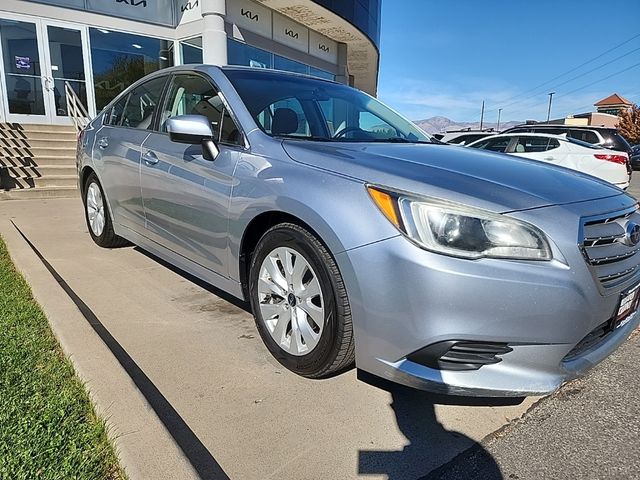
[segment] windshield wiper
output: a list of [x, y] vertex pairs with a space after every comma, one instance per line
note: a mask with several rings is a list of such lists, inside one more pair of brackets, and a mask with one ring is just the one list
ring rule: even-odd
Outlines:
[[274, 137], [279, 138], [286, 139], [301, 140], [318, 141], [329, 142], [336, 141], [335, 139], [321, 136], [302, 136], [282, 134], [283, 135], [274, 135]]
[[398, 143], [402, 143], [423, 144], [432, 144], [437, 143], [432, 141], [414, 140], [407, 139], [402, 137], [388, 137], [390, 138], [379, 139], [375, 139], [367, 140], [365, 141], [375, 142]]

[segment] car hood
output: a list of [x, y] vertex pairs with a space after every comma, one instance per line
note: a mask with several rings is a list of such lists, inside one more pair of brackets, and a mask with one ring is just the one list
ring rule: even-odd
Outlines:
[[573, 203], [624, 194], [620, 189], [596, 178], [576, 171], [535, 161], [463, 147], [429, 144], [357, 143], [339, 143], [283, 140], [283, 149], [295, 161], [366, 182], [420, 195], [439, 198], [502, 213], [554, 205]]

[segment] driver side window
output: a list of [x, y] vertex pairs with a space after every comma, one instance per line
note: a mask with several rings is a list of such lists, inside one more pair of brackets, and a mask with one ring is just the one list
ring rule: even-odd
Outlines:
[[207, 117], [211, 124], [214, 136], [221, 144], [242, 145], [242, 136], [213, 85], [204, 78], [198, 75], [183, 74], [175, 76], [172, 81], [169, 89], [160, 121], [160, 132], [167, 132], [166, 122], [168, 118], [183, 115], [201, 115]]

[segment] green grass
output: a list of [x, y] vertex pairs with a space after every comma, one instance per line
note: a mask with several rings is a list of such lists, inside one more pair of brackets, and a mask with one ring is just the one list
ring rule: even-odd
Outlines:
[[107, 437], [105, 424], [95, 413], [87, 393], [69, 361], [64, 356], [48, 325], [47, 319], [33, 298], [29, 286], [14, 268], [5, 245], [0, 238], [0, 480], [21, 480], [120, 479], [125, 477], [120, 468], [112, 445]]

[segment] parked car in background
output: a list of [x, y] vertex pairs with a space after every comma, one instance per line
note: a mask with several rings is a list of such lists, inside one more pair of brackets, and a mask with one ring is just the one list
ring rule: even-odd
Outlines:
[[564, 136], [539, 133], [511, 133], [497, 135], [471, 143], [467, 147], [510, 154], [569, 168], [598, 177], [624, 189], [629, 186], [630, 176], [627, 169], [628, 157], [627, 152], [620, 152], [600, 147], [578, 140]]
[[467, 145], [475, 141], [498, 133], [491, 130], [478, 130], [464, 129], [466, 130], [449, 131], [436, 138], [445, 143], [459, 145]]
[[548, 393], [602, 361], [620, 345], [639, 324], [640, 260], [637, 230], [640, 223], [637, 201], [609, 183], [573, 171], [475, 149], [450, 147], [433, 140], [419, 128], [372, 97], [346, 85], [302, 75], [261, 69], [187, 65], [156, 71], [120, 93], [79, 135], [78, 178], [89, 235], [97, 245], [109, 248], [131, 242], [171, 264], [251, 304], [257, 328], [267, 349], [289, 370], [305, 377], [320, 378], [337, 374], [355, 363], [358, 369], [417, 388], [459, 395], [519, 396]]
[[557, 135], [565, 135], [569, 138], [573, 138], [591, 144], [618, 151], [627, 153], [629, 160], [626, 166], [630, 175], [632, 173], [631, 158], [631, 146], [619, 133], [617, 129], [608, 127], [588, 126], [576, 126], [560, 124], [527, 124], [513, 127], [502, 132], [503, 133], [541, 133]]
[[639, 169], [640, 169], [640, 145], [634, 145], [631, 152], [630, 161], [631, 165], [634, 170]]

